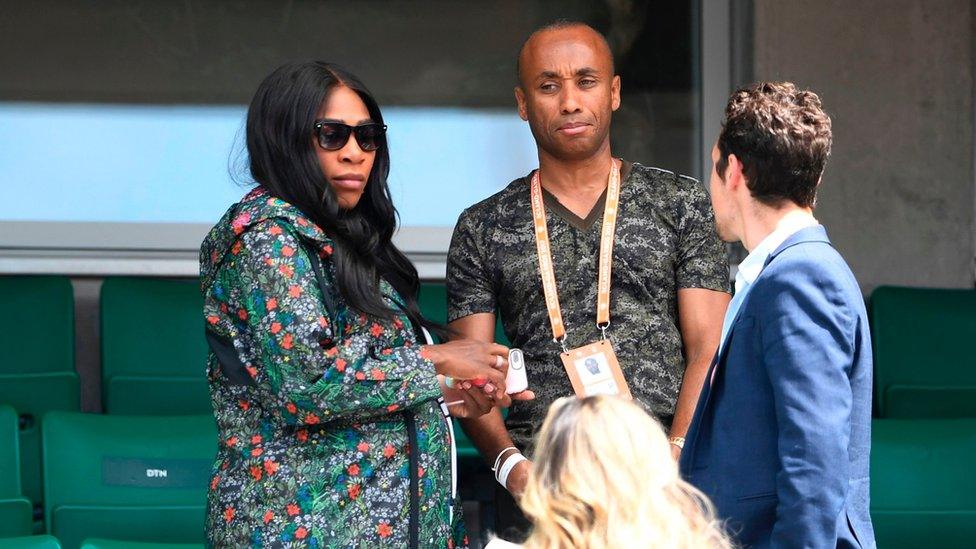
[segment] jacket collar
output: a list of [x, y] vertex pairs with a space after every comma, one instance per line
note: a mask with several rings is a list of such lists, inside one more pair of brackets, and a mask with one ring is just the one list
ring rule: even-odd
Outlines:
[[832, 245], [827, 235], [825, 227], [822, 224], [799, 230], [787, 239], [769, 255], [764, 265], [768, 265], [772, 261], [779, 255], [787, 249], [797, 245], [805, 243], [820, 242]]

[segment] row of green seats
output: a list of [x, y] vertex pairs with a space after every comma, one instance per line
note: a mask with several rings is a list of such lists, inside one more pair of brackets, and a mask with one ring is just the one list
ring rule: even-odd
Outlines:
[[[91, 538], [86, 540], [81, 544], [80, 549], [203, 549], [203, 544], [180, 544], [122, 541], [105, 539]], [[0, 549], [62, 549], [63, 545], [56, 537], [48, 535], [39, 535], [37, 536], [27, 536], [11, 538], [0, 538]]]

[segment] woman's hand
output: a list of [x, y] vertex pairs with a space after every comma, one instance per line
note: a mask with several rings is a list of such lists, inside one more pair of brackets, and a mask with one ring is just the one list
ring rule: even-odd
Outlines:
[[460, 386], [447, 387], [444, 376], [439, 376], [441, 383], [441, 390], [450, 414], [454, 417], [463, 418], [476, 418], [488, 413], [498, 403], [481, 388], [473, 387], [469, 389], [465, 389]]
[[434, 363], [436, 372], [462, 382], [470, 388], [472, 385], [494, 398], [497, 404], [507, 405], [510, 400], [505, 393], [505, 373], [507, 369], [508, 348], [501, 345], [470, 340], [457, 340], [437, 345], [426, 345], [421, 348], [422, 356]]

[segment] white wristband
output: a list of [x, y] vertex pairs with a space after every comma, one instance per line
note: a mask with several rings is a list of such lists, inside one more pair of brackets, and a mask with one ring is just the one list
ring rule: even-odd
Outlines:
[[512, 446], [504, 448], [501, 452], [500, 451], [497, 455], [491, 470], [497, 474], [499, 467], [500, 462], [503, 455], [510, 450], [515, 450], [517, 453], [518, 451], [517, 447]]
[[520, 453], [515, 453], [506, 458], [499, 471], [496, 472], [496, 479], [503, 488], [507, 489], [507, 478], [516, 465], [521, 462], [528, 460]]

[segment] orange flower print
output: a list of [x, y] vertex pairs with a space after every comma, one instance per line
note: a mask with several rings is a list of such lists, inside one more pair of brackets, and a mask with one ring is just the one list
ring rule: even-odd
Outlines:
[[238, 317], [242, 320], [247, 320], [248, 316], [248, 312], [244, 309], [240, 309], [238, 312]]
[[267, 458], [264, 462], [264, 469], [268, 476], [272, 476], [278, 471], [279, 467], [278, 463]]
[[253, 457], [257, 457], [263, 454], [263, 449], [259, 447], [257, 448], [252, 449], [251, 454]]
[[276, 334], [280, 332], [282, 328], [282, 325], [278, 322], [273, 322], [270, 328], [270, 330], [272, 334]]
[[299, 527], [295, 532], [295, 537], [298, 539], [303, 539], [307, 536], [308, 532], [306, 528], [302, 527]]
[[251, 476], [257, 481], [260, 481], [262, 477], [262, 468], [259, 466], [250, 466], [250, 472]]
[[242, 247], [242, 242], [238, 239], [234, 244], [231, 249], [232, 254], [234, 255], [238, 255]]
[[369, 445], [368, 443], [364, 441], [360, 441], [357, 446], [357, 450], [364, 453], [369, 451]]
[[[294, 274], [294, 269], [291, 265], [285, 264], [279, 265], [279, 271], [284, 277], [288, 278], [292, 278]], [[298, 297], [293, 295], [292, 297]]]
[[388, 459], [392, 458], [395, 455], [396, 451], [393, 445], [388, 442], [383, 451], [383, 456]]
[[360, 371], [355, 373], [355, 379], [360, 380], [365, 380], [365, 374], [362, 372]]
[[349, 498], [355, 500], [360, 493], [361, 487], [359, 484], [352, 484], [348, 489], [348, 494]]
[[298, 441], [302, 442], [306, 442], [308, 438], [308, 433], [306, 430], [302, 429], [296, 432], [296, 437]]
[[312, 425], [318, 424], [320, 421], [319, 417], [315, 414], [308, 414], [305, 419], [305, 423]]
[[232, 507], [227, 507], [224, 512], [224, 516], [225, 522], [230, 522], [234, 517], [235, 513], [235, 509]]
[[340, 358], [336, 360], [335, 365], [337, 371], [341, 373], [345, 370], [347, 363], [344, 359]]
[[385, 374], [386, 373], [377, 368], [373, 368], [371, 372], [372, 379], [379, 381], [385, 380], [386, 379]]
[[286, 509], [289, 516], [295, 516], [299, 514], [300, 512], [300, 508], [296, 505], [292, 503], [293, 504], [288, 504]]
[[214, 315], [209, 315], [207, 318], [208, 323], [212, 325], [216, 325], [219, 321], [220, 320], [218, 316]]
[[229, 447], [233, 447], [237, 444], [238, 440], [236, 436], [231, 436], [233, 437], [228, 438], [225, 444]]
[[238, 406], [244, 411], [248, 410], [250, 406], [249, 402], [245, 400], [239, 400]]
[[300, 286], [296, 285], [292, 285], [291, 287], [290, 285], [288, 292], [290, 297], [295, 298], [301, 297], [300, 296], [302, 292], [302, 288]]
[[397, 404], [392, 404], [387, 407], [388, 412], [393, 412], [399, 409], [399, 405]]
[[379, 522], [377, 526], [377, 534], [382, 538], [386, 538], [392, 535], [392, 528], [386, 520]]
[[256, 444], [261, 444], [262, 440], [262, 436], [260, 435], [253, 435], [251, 439], [251, 444], [258, 445]]
[[268, 524], [274, 517], [274, 513], [269, 510], [264, 514], [263, 519], [264, 524]]
[[256, 368], [252, 366], [249, 365], [244, 367], [252, 378], [256, 378], [258, 373]]
[[275, 298], [269, 298], [266, 302], [266, 309], [270, 311], [271, 310], [273, 310], [277, 308], [277, 299]]
[[327, 319], [323, 316], [320, 315], [317, 320], [320, 327], [325, 327], [329, 324], [328, 323]]
[[425, 469], [421, 466], [422, 467], [418, 467], [418, 475], [419, 477], [423, 477], [425, 473]]
[[378, 337], [383, 334], [384, 330], [382, 326], [377, 323], [373, 323], [371, 327], [371, 333], [374, 337]]
[[293, 337], [290, 333], [284, 336], [284, 337], [281, 344], [284, 349], [291, 349], [293, 346]]
[[359, 465], [354, 463], [354, 464], [349, 465], [347, 469], [348, 473], [353, 476], [358, 476], [360, 473], [360, 469]]
[[215, 490], [219, 483], [220, 478], [219, 475], [215, 475], [212, 479], [210, 485], [210, 489], [211, 491]]
[[330, 255], [333, 253], [333, 248], [331, 245], [327, 245], [323, 247], [323, 249], [324, 253]]
[[283, 246], [281, 250], [282, 255], [286, 257], [291, 257], [294, 253], [295, 250], [289, 246]]
[[291, 402], [286, 403], [286, 408], [289, 413], [294, 414], [297, 412], [297, 408], [295, 404]]
[[279, 226], [275, 225], [274, 225], [269, 228], [269, 233], [276, 236], [282, 234], [282, 230]]

